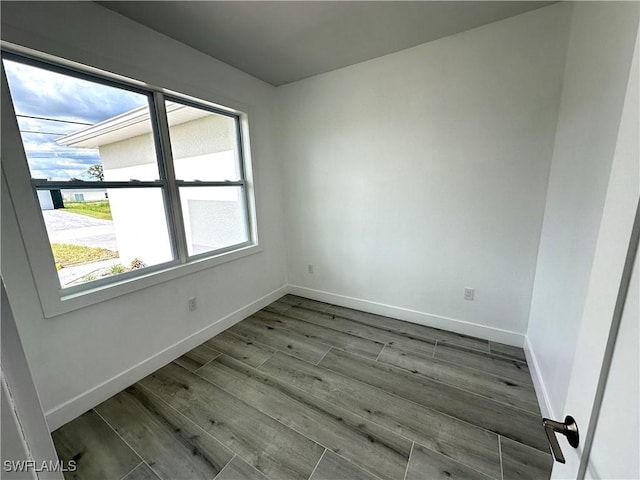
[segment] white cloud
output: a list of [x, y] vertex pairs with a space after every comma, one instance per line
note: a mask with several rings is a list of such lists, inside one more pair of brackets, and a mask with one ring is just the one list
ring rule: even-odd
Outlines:
[[[3, 61], [16, 114], [49, 118], [94, 124], [149, 103], [146, 96], [121, 89], [23, 64], [10, 60]], [[24, 131], [68, 134], [88, 127], [82, 125], [21, 117], [17, 117], [30, 170], [33, 177], [66, 180], [72, 177], [81, 178], [89, 166], [100, 162], [98, 150], [60, 146], [54, 142], [59, 136], [40, 133], [28, 133]]]
[[17, 114], [30, 115], [91, 123], [95, 123], [149, 103], [146, 96], [125, 90], [23, 64], [5, 59], [4, 64], [15, 109]]

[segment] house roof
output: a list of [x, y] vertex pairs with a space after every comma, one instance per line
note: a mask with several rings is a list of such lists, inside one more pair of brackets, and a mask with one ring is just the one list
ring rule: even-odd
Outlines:
[[[94, 148], [150, 133], [152, 129], [152, 124], [150, 120], [150, 111], [148, 106], [142, 106], [103, 121], [81, 130], [65, 136], [55, 141], [60, 145], [76, 147]], [[212, 112], [194, 108], [174, 102], [166, 102], [167, 115], [170, 126], [176, 125], [201, 118], [212, 114]]]

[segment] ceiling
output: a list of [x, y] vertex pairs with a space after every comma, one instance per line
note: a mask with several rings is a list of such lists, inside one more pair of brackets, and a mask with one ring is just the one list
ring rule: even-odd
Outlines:
[[415, 2], [393, 1], [295, 1], [289, 2], [197, 1], [98, 1], [101, 5], [276, 86], [288, 83], [364, 61], [467, 30], [547, 5], [554, 2], [530, 1], [421, 1]]

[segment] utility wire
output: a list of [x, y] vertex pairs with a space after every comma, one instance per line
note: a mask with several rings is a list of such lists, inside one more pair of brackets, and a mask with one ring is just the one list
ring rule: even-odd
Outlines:
[[21, 133], [40, 134], [46, 135], [50, 135], [63, 136], [68, 134], [66, 133], [61, 133], [47, 132], [43, 132], [27, 130], [20, 130]]
[[46, 117], [34, 116], [17, 114], [16, 117], [35, 119], [65, 123], [84, 125], [90, 126], [94, 124], [92, 123], [81, 122], [75, 121], [71, 121], [52, 118]]

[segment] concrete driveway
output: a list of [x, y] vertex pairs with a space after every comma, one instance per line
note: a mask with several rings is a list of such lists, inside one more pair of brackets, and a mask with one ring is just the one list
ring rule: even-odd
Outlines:
[[117, 245], [113, 225], [113, 221], [98, 219], [61, 210], [44, 210], [43, 215], [48, 235], [51, 243], [63, 243], [93, 247], [105, 248], [113, 251], [117, 251]]

